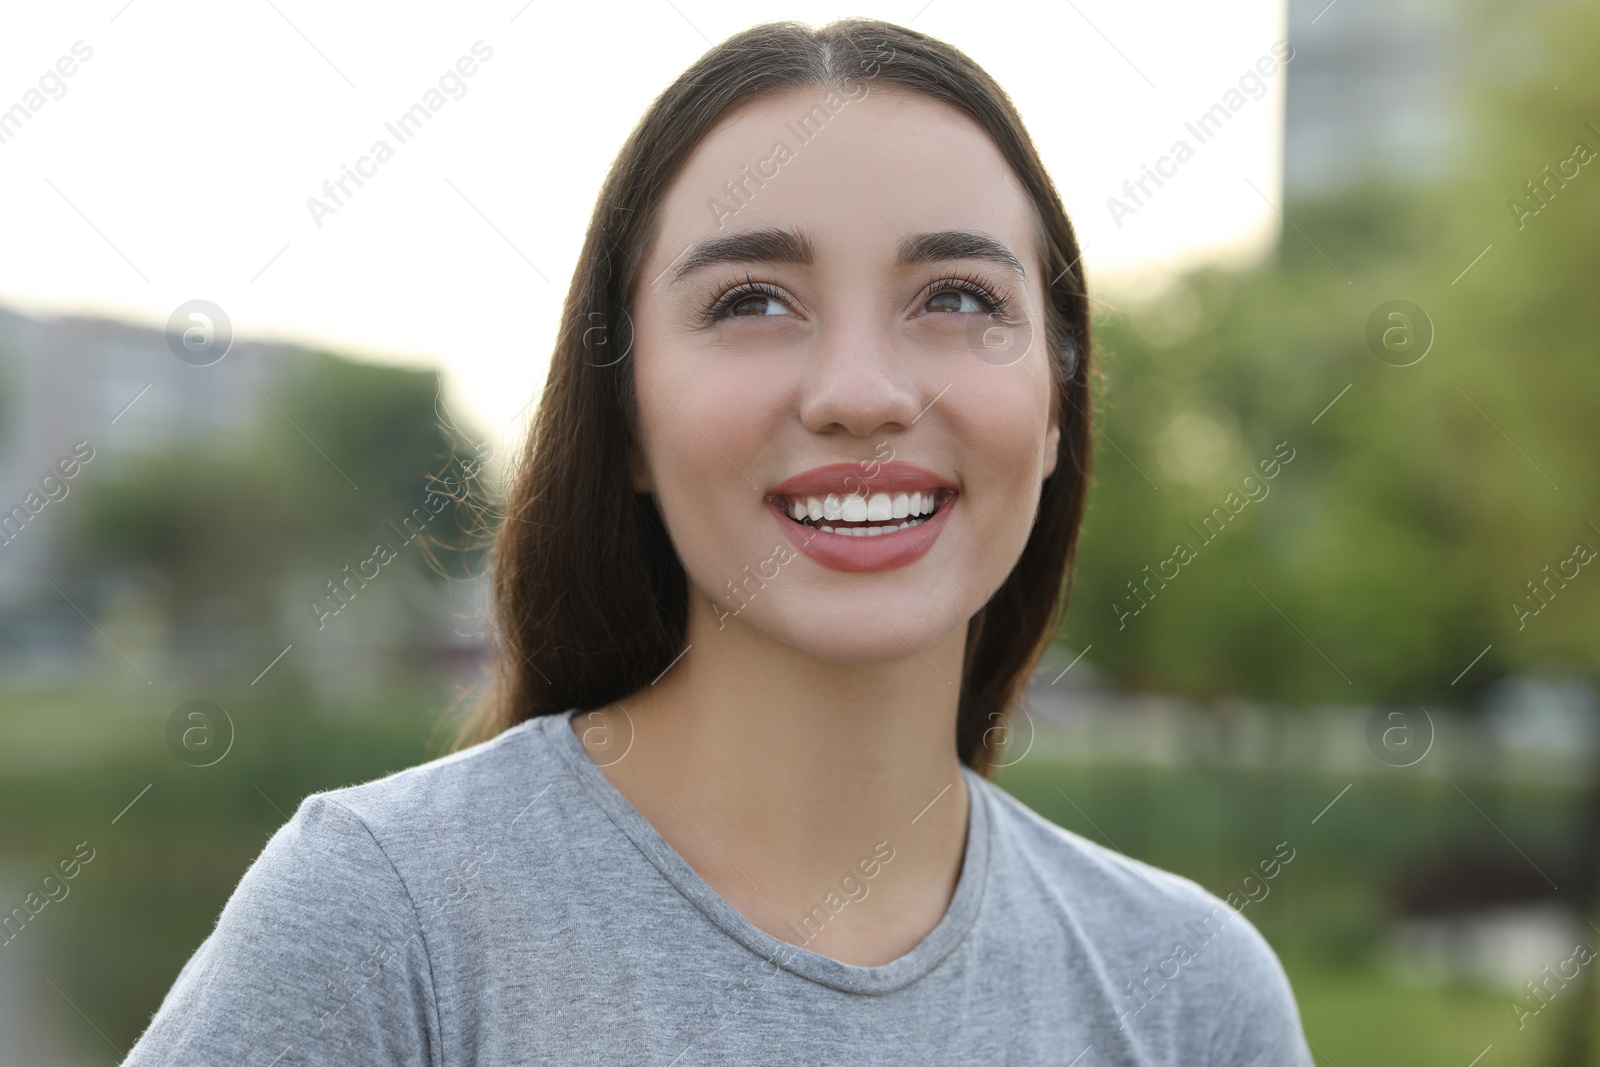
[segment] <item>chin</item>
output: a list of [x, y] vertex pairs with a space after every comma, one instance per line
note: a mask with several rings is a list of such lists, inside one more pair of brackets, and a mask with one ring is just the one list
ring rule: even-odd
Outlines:
[[[980, 611], [1002, 585], [1020, 553], [1030, 530], [1005, 527], [983, 531], [990, 538], [985, 548], [976, 551], [965, 529], [953, 529], [928, 555], [902, 568], [854, 573], [835, 571], [805, 557], [786, 542], [754, 540], [716, 552], [714, 558], [753, 559], [759, 562], [736, 573], [730, 566], [695, 568], [690, 572], [695, 599], [710, 610], [703, 624], [713, 633], [738, 625], [820, 661], [856, 666], [918, 658]], [[725, 581], [718, 596], [692, 576], [701, 571], [733, 574], [739, 582]], [[1016, 540], [1015, 554], [1006, 553], [1006, 542]]]
[[848, 611], [832, 610], [818, 611], [791, 609], [774, 605], [769, 615], [749, 618], [748, 623], [770, 639], [790, 646], [820, 661], [855, 666], [918, 658], [974, 614], [934, 604], [910, 618], [898, 618], [888, 605], [878, 604], [882, 614], [852, 592], [856, 605]]

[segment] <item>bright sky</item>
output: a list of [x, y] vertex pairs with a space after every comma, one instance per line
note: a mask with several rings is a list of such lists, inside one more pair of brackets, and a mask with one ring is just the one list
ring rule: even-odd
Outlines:
[[[748, 4], [713, 0], [631, 0], [627, 3], [488, 2], [318, 5], [304, 0], [98, 0], [75, 5], [10, 5], [0, 19], [0, 193], [7, 208], [0, 303], [31, 314], [102, 314], [162, 328], [178, 304], [204, 298], [225, 309], [239, 338], [277, 338], [373, 359], [445, 368], [449, 398], [499, 440], [518, 431], [545, 375], [560, 308], [605, 169], [651, 99], [712, 44], [758, 21], [793, 19], [817, 25], [848, 14], [882, 18], [950, 41], [986, 68], [1014, 99], [1078, 229], [1091, 285], [1101, 297], [1132, 294], [1198, 261], [1248, 262], [1267, 249], [1279, 226], [1284, 71], [1271, 50], [1285, 34], [1284, 0], [1165, 1], [1153, 6], [1094, 0], [1045, 5], [1014, 0]], [[333, 213], [314, 220], [306, 202], [383, 139], [394, 150]], [[1194, 149], [1144, 202], [1115, 219], [1107, 201], [1161, 159], [1181, 137]], [[428, 122], [403, 143], [387, 128], [480, 43]], [[1204, 144], [1183, 125], [1227, 98], [1247, 78], [1242, 106]], [[1257, 99], [1249, 71], [1271, 68]]]

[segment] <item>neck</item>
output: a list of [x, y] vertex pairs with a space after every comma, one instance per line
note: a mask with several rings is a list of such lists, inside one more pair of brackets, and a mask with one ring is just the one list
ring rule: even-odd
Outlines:
[[[730, 616], [719, 617], [692, 596], [686, 653], [656, 682], [613, 706], [572, 720], [579, 735], [600, 720], [629, 739], [626, 754], [596, 759], [613, 783], [717, 892], [768, 933], [825, 953], [886, 962], [906, 952], [942, 918], [958, 877], [965, 846], [968, 798], [956, 750], [955, 730], [966, 627], [960, 626], [927, 648], [892, 661], [858, 664], [823, 662]], [[868, 891], [841, 910], [822, 933], [801, 934], [791, 925], [853, 873]], [[885, 841], [895, 858], [869, 881], [861, 880], [857, 863]]]

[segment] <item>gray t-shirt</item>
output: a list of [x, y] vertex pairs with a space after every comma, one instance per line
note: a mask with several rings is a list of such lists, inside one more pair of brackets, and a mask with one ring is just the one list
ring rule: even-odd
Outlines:
[[[374, 781], [310, 795], [266, 844], [124, 1062], [127, 1067], [588, 1064], [728, 1065], [947, 1064], [1312, 1067], [1290, 986], [1272, 948], [1239, 912], [1193, 882], [1115, 853], [1049, 822], [968, 769], [969, 837], [956, 890], [943, 920], [909, 953], [881, 967], [848, 965], [779, 939], [756, 927], [710, 888], [595, 766], [569, 726], [570, 713], [530, 719], [490, 741]], [[893, 837], [884, 840], [820, 900], [805, 929], [813, 932], [893, 869]]]

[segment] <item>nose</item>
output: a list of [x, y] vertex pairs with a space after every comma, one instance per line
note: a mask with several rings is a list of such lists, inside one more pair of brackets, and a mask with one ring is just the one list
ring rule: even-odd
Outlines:
[[800, 420], [811, 431], [824, 434], [844, 431], [860, 439], [908, 429], [933, 397], [924, 397], [927, 387], [885, 323], [872, 323], [864, 311], [839, 319], [823, 330], [814, 346], [800, 401]]

